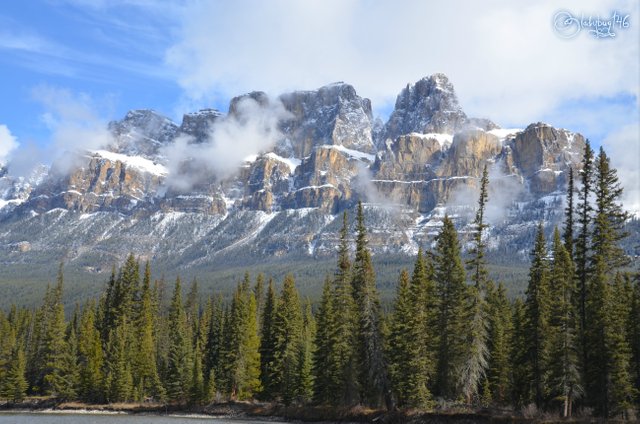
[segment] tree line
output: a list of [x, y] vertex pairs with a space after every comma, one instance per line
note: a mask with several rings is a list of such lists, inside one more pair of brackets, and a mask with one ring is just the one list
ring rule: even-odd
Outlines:
[[228, 399], [256, 399], [292, 404], [427, 409], [455, 404], [520, 408], [531, 405], [569, 417], [577, 407], [603, 417], [628, 416], [638, 407], [640, 388], [640, 282], [621, 270], [629, 261], [617, 243], [624, 237], [623, 225], [627, 217], [619, 201], [622, 189], [603, 149], [596, 157], [587, 141], [577, 187], [572, 168], [569, 173], [565, 221], [562, 232], [556, 227], [549, 248], [541, 222], [532, 248], [528, 287], [524, 299], [508, 300], [504, 286], [490, 280], [485, 258], [487, 225], [484, 218], [489, 182], [486, 166], [480, 181], [480, 193], [471, 247], [464, 261], [460, 241], [453, 221], [446, 215], [432, 250], [418, 251], [412, 271], [401, 270], [391, 313], [384, 313], [379, 299], [362, 204], [358, 205], [355, 223], [355, 250], [351, 246], [347, 213], [343, 217], [335, 272], [325, 279], [321, 298], [313, 308], [310, 300], [300, 298], [293, 276], [287, 275], [278, 290], [274, 281], [259, 274], [254, 281], [246, 272], [229, 301], [216, 294], [202, 303], [195, 279], [183, 298], [182, 282], [177, 278], [170, 299], [162, 281], [152, 281], [150, 263], [142, 264], [132, 255], [112, 274], [101, 297], [77, 307], [66, 321], [62, 300], [64, 281], [61, 264], [56, 285], [47, 289], [42, 305], [34, 311], [13, 306], [8, 313], [0, 312], [0, 396], [20, 402], [26, 395], [45, 395], [93, 403], [152, 400], [197, 406]]

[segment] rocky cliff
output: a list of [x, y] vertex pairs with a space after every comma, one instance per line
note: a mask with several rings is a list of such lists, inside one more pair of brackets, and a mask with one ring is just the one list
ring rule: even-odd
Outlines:
[[[405, 254], [430, 244], [445, 213], [453, 216], [464, 237], [476, 201], [478, 180], [485, 165], [490, 168], [493, 191], [489, 196], [500, 211], [490, 217], [491, 249], [521, 251], [538, 220], [543, 219], [550, 225], [560, 220], [568, 168], [578, 168], [585, 139], [579, 134], [538, 122], [523, 129], [502, 129], [489, 120], [469, 118], [462, 109], [447, 76], [437, 74], [408, 85], [399, 94], [393, 111], [385, 124], [373, 118], [370, 100], [360, 97], [352, 86], [340, 82], [311, 91], [286, 93], [273, 100], [260, 91], [232, 99], [227, 115], [211, 108], [185, 115], [179, 125], [151, 110], [130, 111], [122, 120], [109, 124], [114, 142], [100, 150], [78, 153], [76, 165], [70, 172], [55, 172], [55, 166], [27, 188], [5, 175], [0, 178], [3, 200], [0, 206], [0, 248], [7, 264], [41, 262], [44, 256], [83, 264], [90, 260], [106, 266], [129, 251], [161, 261], [171, 256], [178, 267], [218, 265], [249, 257], [267, 261], [273, 258], [331, 257], [336, 244], [337, 214], [354, 206], [359, 199], [365, 201], [374, 255], [383, 252]], [[186, 138], [188, 144], [210, 143], [217, 124], [239, 117], [242, 99], [249, 99], [262, 106], [278, 102], [285, 112], [277, 123], [278, 132], [275, 143], [247, 158], [232, 175], [217, 175], [215, 171], [200, 169], [188, 160], [180, 164], [187, 173], [202, 175], [187, 191], [168, 184], [172, 176], [165, 149]]]

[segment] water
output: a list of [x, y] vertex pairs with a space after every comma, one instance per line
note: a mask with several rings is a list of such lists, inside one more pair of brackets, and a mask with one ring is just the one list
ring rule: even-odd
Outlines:
[[[0, 412], [0, 424], [129, 424], [233, 424], [257, 424], [268, 423], [265, 421], [230, 419], [209, 417], [205, 417], [200, 415], [170, 416], [142, 415], [112, 414], [86, 413], [8, 413]], [[281, 424], [270, 420], [268, 424]]]

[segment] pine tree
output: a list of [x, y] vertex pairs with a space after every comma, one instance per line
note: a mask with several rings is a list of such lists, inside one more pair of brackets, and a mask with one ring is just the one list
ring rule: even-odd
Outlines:
[[328, 404], [336, 401], [336, 393], [333, 387], [334, 381], [338, 378], [337, 373], [331, 363], [331, 354], [333, 350], [333, 345], [335, 326], [334, 319], [332, 281], [328, 276], [324, 284], [320, 303], [316, 317], [317, 327], [315, 342], [316, 349], [314, 352], [313, 363], [314, 385], [314, 401], [319, 404]]
[[216, 297], [209, 302], [210, 313], [209, 311], [210, 318], [205, 349], [205, 355], [204, 359], [205, 365], [205, 375], [214, 377], [215, 381], [208, 381], [208, 386], [216, 388], [223, 387], [221, 376], [223, 376], [225, 367], [223, 363], [224, 337], [224, 329], [225, 325], [224, 318], [224, 309], [221, 296]]
[[100, 402], [103, 397], [103, 374], [102, 370], [104, 361], [103, 352], [100, 336], [96, 327], [95, 314], [95, 303], [89, 302], [85, 307], [81, 316], [78, 339], [79, 385], [79, 395], [81, 399], [87, 402]]
[[133, 383], [130, 364], [128, 360], [127, 350], [128, 326], [127, 322], [123, 321], [109, 332], [109, 339], [106, 351], [105, 372], [105, 397], [108, 402], [123, 402], [132, 399]]
[[637, 396], [638, 404], [640, 404], [640, 274], [636, 274], [635, 283], [633, 289], [632, 301], [628, 324], [629, 330], [629, 334], [628, 339], [630, 344], [632, 355], [632, 378]]
[[140, 389], [140, 400], [144, 400], [147, 396], [151, 396], [156, 399], [163, 399], [165, 394], [158, 374], [156, 360], [156, 346], [154, 334], [154, 316], [157, 314], [152, 297], [150, 263], [146, 262], [145, 269], [136, 322], [135, 355], [133, 363], [133, 374], [134, 386]]
[[399, 275], [397, 287], [397, 291], [389, 326], [388, 348], [389, 373], [393, 389], [395, 395], [399, 406], [404, 406], [409, 405], [409, 385], [410, 375], [412, 371], [410, 366], [411, 358], [414, 353], [410, 351], [409, 345], [410, 337], [410, 325], [409, 320], [411, 316], [412, 310], [411, 294], [409, 284], [409, 274], [404, 268]]
[[469, 306], [468, 315], [470, 319], [467, 335], [468, 348], [464, 360], [460, 376], [460, 386], [468, 404], [478, 397], [480, 386], [485, 377], [486, 371], [489, 364], [488, 339], [487, 322], [488, 324], [486, 297], [488, 272], [486, 268], [485, 257], [485, 244], [482, 239], [482, 235], [487, 226], [484, 222], [484, 212], [488, 196], [488, 173], [486, 164], [483, 170], [480, 187], [480, 194], [478, 204], [478, 208], [474, 222], [475, 229], [474, 240], [474, 245], [470, 252], [472, 256], [468, 263], [473, 285], [469, 290]]
[[190, 405], [203, 405], [206, 403], [207, 395], [203, 371], [202, 350], [198, 339], [194, 348], [193, 366], [192, 368], [189, 400]]
[[173, 295], [169, 311], [168, 324], [169, 322], [169, 345], [166, 386], [168, 399], [175, 402], [184, 402], [188, 399], [192, 373], [192, 360], [191, 341], [189, 338], [186, 317], [182, 302], [180, 278], [177, 278]]
[[352, 286], [356, 308], [357, 325], [356, 330], [359, 351], [357, 355], [359, 368], [360, 396], [362, 402], [370, 405], [377, 406], [384, 400], [389, 410], [393, 408], [384, 355], [384, 345], [382, 329], [383, 324], [380, 303], [375, 281], [375, 273], [368, 247], [367, 232], [364, 221], [364, 215], [362, 203], [358, 202], [357, 219], [356, 251], [352, 274]]
[[550, 270], [549, 281], [551, 298], [550, 309], [550, 359], [549, 387], [553, 398], [563, 402], [563, 417], [571, 416], [573, 400], [582, 393], [578, 361], [579, 355], [576, 330], [577, 323], [573, 297], [575, 292], [573, 265], [570, 255], [562, 241], [557, 227], [554, 232], [552, 255], [553, 259]]
[[568, 181], [567, 186], [567, 204], [565, 210], [565, 223], [563, 235], [565, 248], [569, 254], [569, 256], [573, 261], [574, 255], [574, 242], [575, 244], [574, 235], [574, 209], [575, 205], [574, 198], [575, 191], [574, 182], [574, 174], [573, 167], [569, 167]]
[[25, 398], [28, 385], [26, 378], [26, 362], [24, 350], [21, 343], [16, 343], [13, 349], [10, 365], [6, 374], [3, 380], [6, 384], [7, 390], [3, 393], [14, 402], [20, 402]]
[[313, 359], [315, 351], [316, 322], [313, 315], [310, 301], [308, 298], [305, 303], [303, 317], [303, 331], [299, 356], [299, 370], [300, 386], [298, 394], [298, 399], [303, 403], [310, 402], [313, 398], [314, 381], [313, 370]]
[[434, 370], [434, 359], [430, 348], [432, 345], [434, 316], [432, 307], [435, 289], [433, 282], [433, 276], [428, 263], [423, 256], [421, 248], [419, 249], [414, 266], [410, 284], [410, 312], [406, 319], [409, 325], [408, 344], [408, 349], [411, 355], [409, 359], [409, 367], [407, 399], [407, 405], [414, 407], [425, 407], [430, 404], [431, 394], [428, 387]]
[[287, 406], [297, 398], [300, 391], [300, 377], [299, 373], [300, 365], [300, 351], [302, 343], [303, 319], [299, 297], [292, 275], [286, 275], [279, 299], [274, 322], [275, 332], [275, 342], [273, 373], [273, 382], [277, 394]]
[[513, 329], [510, 355], [512, 366], [513, 377], [511, 396], [512, 404], [517, 407], [522, 407], [528, 405], [531, 400], [531, 383], [532, 367], [529, 359], [528, 338], [527, 313], [526, 306], [521, 299], [516, 299], [513, 305], [512, 312], [512, 317]]
[[579, 317], [579, 336], [581, 347], [581, 366], [585, 375], [588, 374], [588, 362], [587, 358], [588, 350], [586, 336], [588, 329], [587, 330], [586, 310], [590, 255], [590, 235], [593, 209], [590, 202], [590, 198], [593, 191], [593, 159], [594, 153], [590, 146], [589, 140], [587, 140], [585, 146], [582, 162], [582, 169], [580, 173], [581, 187], [578, 193], [578, 220], [579, 232], [575, 244], [575, 259], [577, 286], [577, 306]]
[[534, 402], [538, 407], [542, 406], [548, 391], [547, 383], [549, 356], [549, 323], [550, 297], [549, 292], [548, 269], [546, 261], [547, 252], [543, 226], [541, 222], [538, 227], [535, 243], [532, 253], [532, 261], [529, 273], [529, 280], [526, 295], [524, 332], [525, 330], [527, 359], [530, 373], [529, 378], [530, 389], [529, 400]]
[[487, 372], [487, 378], [489, 386], [489, 393], [492, 400], [497, 403], [503, 405], [508, 403], [510, 399], [510, 387], [512, 372], [511, 354], [510, 350], [512, 342], [512, 311], [503, 285], [499, 284], [497, 289], [493, 283], [489, 282], [487, 293], [488, 317], [489, 344], [488, 348], [490, 360]]
[[256, 301], [256, 309], [258, 329], [262, 329], [261, 321], [263, 313], [264, 301], [264, 274], [259, 273], [256, 278], [256, 282], [253, 289], [254, 294]]
[[446, 216], [444, 217], [442, 229], [437, 238], [435, 265], [435, 270], [437, 309], [436, 331], [439, 336], [437, 351], [437, 362], [435, 388], [435, 393], [445, 398], [456, 399], [459, 394], [456, 387], [463, 364], [466, 348], [466, 330], [467, 326], [465, 312], [467, 289], [465, 282], [465, 273], [460, 254], [460, 246], [456, 230], [452, 221]]
[[273, 281], [271, 278], [269, 281], [261, 322], [262, 323], [261, 332], [262, 336], [260, 348], [261, 368], [261, 381], [263, 389], [263, 397], [266, 399], [271, 399], [275, 396], [276, 390], [274, 376], [274, 360], [276, 345], [276, 333], [275, 320], [277, 303], [277, 299]]
[[348, 216], [346, 210], [343, 214], [343, 224], [340, 231], [340, 239], [336, 271], [334, 275], [332, 309], [333, 319], [331, 320], [332, 330], [327, 362], [329, 367], [326, 371], [331, 380], [328, 393], [332, 395], [334, 404], [343, 405], [351, 405], [357, 402], [359, 391], [358, 372], [356, 363], [357, 357], [356, 347], [358, 342], [356, 337], [357, 319], [356, 305], [354, 299], [354, 293], [351, 281], [352, 277], [352, 269], [349, 254], [348, 225]]
[[73, 392], [72, 381], [68, 381], [68, 365], [67, 356], [70, 355], [69, 348], [66, 338], [66, 326], [63, 306], [61, 302], [63, 287], [63, 273], [61, 264], [58, 274], [58, 280], [56, 286], [52, 292], [49, 305], [44, 306], [51, 311], [47, 314], [50, 321], [46, 329], [44, 336], [44, 351], [42, 357], [44, 363], [43, 382], [43, 389], [44, 393], [64, 398], [68, 398]]
[[631, 369], [632, 351], [626, 336], [627, 323], [629, 312], [624, 300], [628, 299], [625, 295], [624, 279], [621, 274], [617, 272], [612, 289], [612, 295], [609, 299], [607, 318], [607, 330], [606, 328], [609, 361], [608, 366], [608, 380], [609, 388], [607, 393], [609, 405], [606, 416], [627, 418], [627, 411], [632, 408], [634, 396], [635, 395], [632, 380]]
[[243, 326], [243, 331], [241, 336], [240, 351], [240, 358], [242, 359], [239, 365], [243, 367], [242, 374], [243, 376], [242, 381], [238, 381], [238, 399], [248, 399], [252, 397], [261, 390], [260, 377], [260, 355], [259, 351], [260, 343], [258, 332], [256, 307], [256, 303], [254, 294], [248, 291], [244, 293], [247, 297], [246, 304], [245, 322]]
[[615, 170], [610, 167], [609, 159], [602, 148], [596, 160], [596, 172], [594, 188], [596, 205], [591, 248], [592, 253], [589, 271], [591, 278], [589, 282], [586, 307], [588, 331], [585, 335], [588, 353], [585, 372], [587, 395], [597, 413], [606, 417], [622, 414], [629, 407], [632, 394], [631, 376], [629, 372], [631, 357], [631, 349], [624, 336], [627, 327], [626, 323], [624, 301], [619, 298], [624, 295], [619, 281], [610, 281], [615, 269], [627, 263], [628, 259], [617, 243], [626, 236], [623, 226], [627, 216], [619, 202], [622, 191]]

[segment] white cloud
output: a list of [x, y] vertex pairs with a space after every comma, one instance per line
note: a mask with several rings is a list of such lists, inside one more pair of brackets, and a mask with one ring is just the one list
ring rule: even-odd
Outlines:
[[0, 124], [0, 164], [6, 163], [7, 159], [12, 152], [18, 147], [18, 143], [16, 138], [12, 135], [8, 127]]
[[51, 133], [51, 137], [47, 144], [40, 147], [28, 144], [16, 151], [12, 160], [12, 174], [21, 176], [29, 175], [35, 167], [41, 164], [54, 164], [59, 171], [67, 172], [77, 164], [78, 157], [75, 153], [87, 150], [94, 150], [103, 148], [113, 141], [112, 135], [107, 128], [107, 120], [100, 116], [100, 107], [91, 97], [83, 93], [75, 93], [69, 90], [50, 86], [38, 86], [32, 92], [32, 98], [43, 106], [44, 112], [39, 116], [42, 123], [47, 126]]
[[184, 192], [190, 190], [195, 185], [213, 176], [223, 178], [236, 172], [245, 159], [266, 151], [272, 147], [281, 135], [278, 128], [278, 122], [290, 116], [280, 101], [259, 102], [250, 97], [244, 97], [235, 104], [235, 112], [216, 122], [210, 129], [207, 139], [201, 143], [195, 143], [189, 136], [182, 136], [162, 149], [161, 153], [166, 159], [170, 174], [166, 182], [169, 188]]
[[614, 40], [597, 40], [584, 33], [570, 40], [560, 39], [552, 29], [552, 17], [559, 7], [575, 12], [606, 16], [614, 10], [630, 12], [632, 19], [640, 15], [637, 2], [633, 0], [565, 0], [560, 4], [552, 0], [524, 4], [507, 0], [439, 2], [410, 1], [384, 2], [319, 0], [306, 2], [284, 1], [191, 2], [182, 12], [180, 37], [167, 52], [166, 61], [177, 73], [181, 85], [192, 99], [228, 98], [236, 94], [258, 89], [274, 93], [292, 89], [311, 89], [336, 80], [343, 80], [353, 84], [363, 96], [370, 97], [378, 109], [393, 103], [398, 92], [405, 84], [435, 72], [447, 73], [456, 87], [463, 106], [470, 115], [490, 117], [500, 123], [523, 125], [546, 116], [567, 100], [627, 93], [638, 97], [638, 24], [618, 32]]
[[626, 126], [611, 134], [603, 141], [603, 146], [611, 159], [612, 166], [616, 168], [618, 173], [619, 179], [623, 187], [623, 204], [626, 209], [636, 214], [640, 215], [640, 169], [638, 166], [638, 160], [640, 157], [640, 126], [638, 123]]

